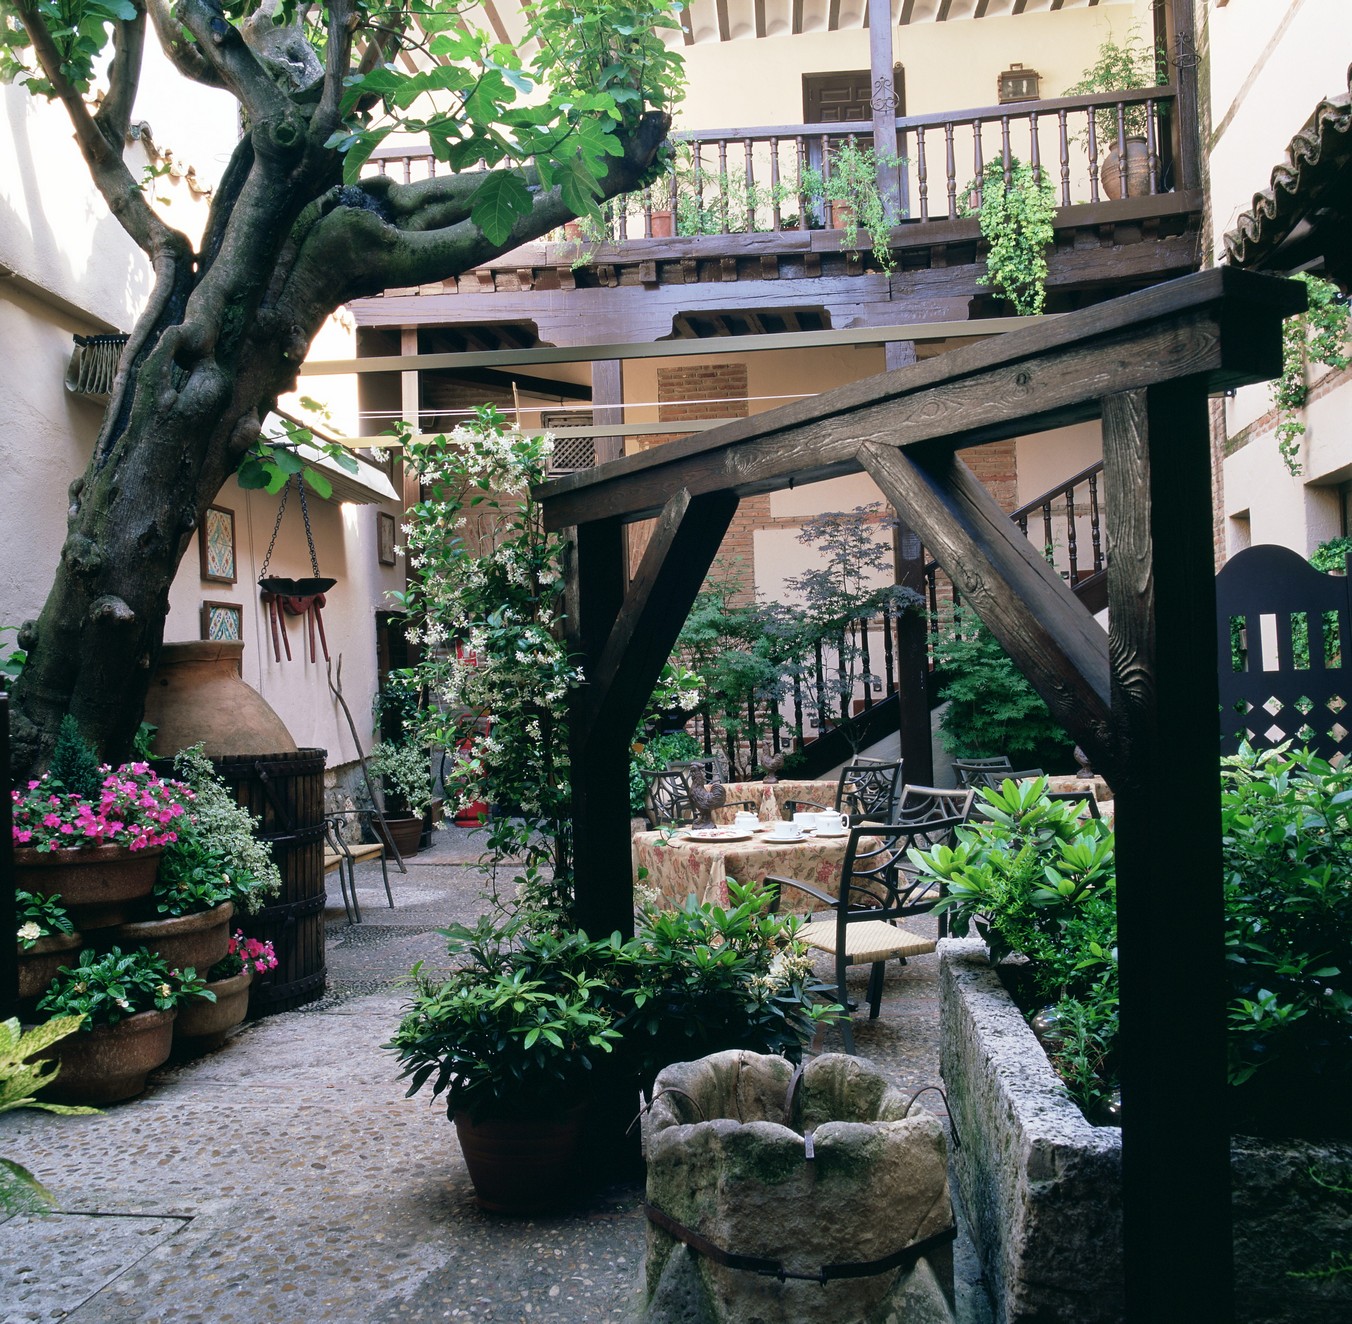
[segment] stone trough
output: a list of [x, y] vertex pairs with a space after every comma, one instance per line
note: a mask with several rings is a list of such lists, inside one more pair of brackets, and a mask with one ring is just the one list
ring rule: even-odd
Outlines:
[[[941, 1067], [955, 1127], [963, 1142], [954, 1157], [955, 1178], [994, 1304], [996, 1324], [1120, 1324], [1124, 1317], [1121, 1241], [1121, 1130], [1090, 1125], [1067, 1098], [1040, 1045], [1007, 992], [979, 939], [941, 941]], [[1321, 1272], [1352, 1256], [1352, 1143], [1236, 1138], [1231, 1145], [1234, 1240], [1235, 1319], [1241, 1324], [1345, 1324], [1352, 1319], [1352, 1274]]]
[[644, 1121], [649, 1219], [644, 1307], [639, 1318], [652, 1324], [879, 1324], [893, 1319], [915, 1324], [951, 1324], [953, 1319], [952, 1210], [948, 1192], [946, 1147], [941, 1123], [929, 1113], [908, 1110], [908, 1102], [870, 1062], [832, 1053], [812, 1060], [800, 1076], [784, 1058], [731, 1051], [669, 1067], [657, 1078], [653, 1105]]

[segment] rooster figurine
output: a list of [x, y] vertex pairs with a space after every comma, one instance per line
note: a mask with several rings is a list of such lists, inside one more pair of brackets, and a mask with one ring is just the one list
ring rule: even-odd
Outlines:
[[762, 779], [764, 784], [775, 784], [778, 780], [778, 773], [782, 770], [785, 759], [785, 750], [774, 752], [768, 752], [762, 761], [763, 775]]
[[704, 766], [697, 763], [689, 769], [690, 788], [689, 797], [694, 813], [693, 829], [714, 828], [713, 811], [723, 806], [726, 801], [726, 790], [715, 771], [710, 783]]

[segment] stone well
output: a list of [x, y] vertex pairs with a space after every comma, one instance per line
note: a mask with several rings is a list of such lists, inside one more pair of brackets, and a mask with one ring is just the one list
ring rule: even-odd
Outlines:
[[[870, 1062], [843, 1055], [827, 1054], [810, 1062], [795, 1084], [793, 1065], [778, 1057], [731, 1051], [668, 1067], [659, 1075], [644, 1126], [649, 1217], [643, 1321], [694, 1324], [873, 1324], [895, 1318], [913, 1324], [952, 1324], [952, 1208], [948, 1194], [946, 1146], [939, 1119], [919, 1111], [907, 1116], [907, 1101]], [[798, 1279], [720, 1263], [720, 1250], [811, 1278]], [[907, 1263], [878, 1264], [913, 1244], [932, 1239], [924, 1255]], [[853, 1266], [861, 1276], [836, 1276]]]

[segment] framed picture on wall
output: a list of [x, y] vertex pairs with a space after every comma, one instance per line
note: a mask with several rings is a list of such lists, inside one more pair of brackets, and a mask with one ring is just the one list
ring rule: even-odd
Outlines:
[[384, 512], [378, 512], [378, 555], [380, 564], [390, 566], [396, 564], [395, 539], [395, 516]]
[[235, 528], [234, 512], [227, 508], [209, 506], [199, 530], [199, 545], [201, 576], [203, 580], [234, 584], [237, 578]]
[[216, 601], [203, 601], [201, 609], [201, 639], [213, 641], [238, 641], [242, 639], [242, 608], [240, 604]]

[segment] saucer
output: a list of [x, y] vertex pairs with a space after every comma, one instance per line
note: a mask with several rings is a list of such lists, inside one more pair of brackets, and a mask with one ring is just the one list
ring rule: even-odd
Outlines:
[[815, 833], [818, 838], [834, 838], [847, 837], [849, 834], [848, 830], [836, 830], [832, 831], [818, 828]]
[[765, 834], [765, 839], [772, 842], [787, 843], [798, 842], [804, 840], [804, 834], [800, 833], [792, 835], [769, 832]]

